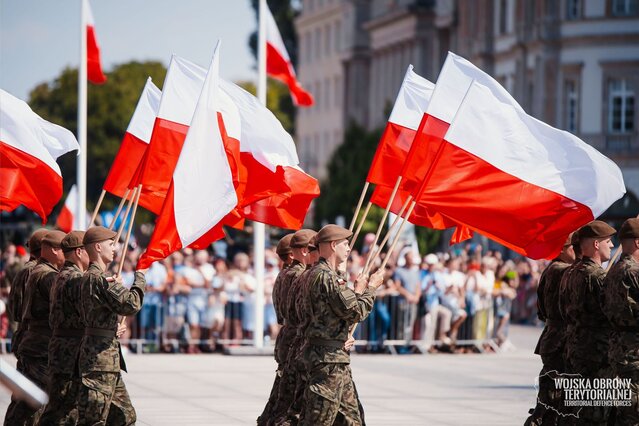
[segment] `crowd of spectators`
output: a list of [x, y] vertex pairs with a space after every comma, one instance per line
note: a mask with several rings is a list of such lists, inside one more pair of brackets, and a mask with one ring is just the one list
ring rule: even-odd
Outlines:
[[[491, 341], [498, 346], [507, 342], [509, 322], [536, 323], [536, 289], [539, 277], [546, 263], [519, 257], [505, 260], [499, 251], [484, 251], [479, 244], [469, 244], [446, 252], [421, 255], [412, 245], [396, 251], [385, 267], [385, 282], [378, 290], [374, 307], [368, 319], [358, 328], [356, 336], [361, 342], [359, 349], [374, 352], [392, 349], [402, 352], [417, 350], [415, 346], [431, 350], [464, 351], [464, 342]], [[164, 260], [153, 264], [146, 274], [147, 285], [143, 308], [137, 316], [127, 318], [128, 332], [122, 339], [133, 350], [198, 353], [218, 350], [227, 345], [250, 344], [255, 330], [256, 281], [252, 271], [251, 254], [237, 252], [229, 259], [214, 255], [212, 251], [186, 249], [172, 254]], [[12, 278], [29, 258], [24, 247], [8, 244], [2, 250], [0, 269], [0, 338], [10, 338], [12, 327], [7, 317], [5, 303], [10, 291]], [[265, 253], [264, 306], [264, 335], [266, 340], [275, 341], [279, 328], [273, 306], [272, 291], [281, 263], [273, 248], [268, 248]], [[372, 235], [366, 235], [361, 250], [352, 250], [347, 267], [352, 282], [361, 271], [371, 251]], [[124, 283], [129, 285], [133, 282], [135, 265], [141, 252], [139, 248], [131, 247], [127, 252], [122, 273]], [[371, 272], [380, 266], [383, 255], [373, 263]]]

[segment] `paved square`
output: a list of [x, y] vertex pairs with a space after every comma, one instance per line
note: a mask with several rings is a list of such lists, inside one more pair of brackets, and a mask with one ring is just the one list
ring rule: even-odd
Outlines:
[[[541, 361], [532, 352], [540, 332], [540, 328], [512, 326], [510, 335], [517, 350], [496, 354], [468, 355], [352, 355], [353, 374], [366, 414], [366, 420], [368, 425], [508, 425], [523, 424], [529, 408], [533, 406], [535, 398], [534, 381], [541, 367]], [[138, 425], [246, 425], [253, 424], [265, 405], [274, 376], [275, 363], [271, 356], [167, 355], [162, 354], [130, 355], [126, 356], [130, 373], [123, 376], [138, 414]], [[4, 416], [10, 397], [6, 389], [0, 389], [0, 410]], [[15, 359], [7, 354], [4, 359], [13, 364]]]

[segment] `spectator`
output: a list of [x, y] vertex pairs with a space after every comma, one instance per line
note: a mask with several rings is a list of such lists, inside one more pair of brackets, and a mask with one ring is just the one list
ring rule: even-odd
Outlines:
[[415, 253], [409, 251], [405, 256], [405, 266], [396, 269], [394, 276], [395, 285], [402, 298], [400, 301], [399, 309], [403, 311], [404, 325], [404, 337], [407, 346], [402, 351], [407, 351], [409, 343], [413, 337], [413, 332], [417, 316], [417, 306], [420, 299], [421, 290], [420, 285], [420, 273], [417, 259]]
[[264, 281], [265, 306], [264, 307], [264, 321], [265, 327], [268, 332], [268, 337], [274, 342], [279, 331], [279, 326], [277, 323], [277, 318], [273, 303], [272, 292], [273, 294], [273, 289], [276, 278], [279, 273], [278, 261], [274, 254], [271, 251], [272, 255], [266, 259], [266, 267]]
[[[186, 302], [186, 316], [189, 327], [189, 342], [187, 350], [188, 353], [200, 353], [199, 343], [200, 343], [202, 327], [206, 325], [206, 318], [208, 302], [208, 298], [207, 289], [210, 285], [200, 268], [206, 271], [212, 277], [208, 268], [204, 267], [208, 259], [208, 255], [206, 251], [199, 251], [194, 255], [186, 256], [184, 260], [184, 267], [178, 272], [176, 272], [176, 281], [190, 288]], [[211, 269], [213, 265], [208, 265]]]
[[168, 315], [166, 327], [167, 338], [171, 345], [164, 345], [164, 350], [176, 352], [179, 348], [177, 343], [179, 338], [183, 336], [183, 330], [187, 308], [187, 301], [190, 290], [190, 286], [182, 281], [184, 280], [178, 278], [184, 268], [184, 255], [180, 252], [176, 252], [171, 255], [171, 267], [168, 271], [167, 287], [168, 305]]
[[390, 295], [397, 294], [397, 290], [393, 278], [393, 267], [387, 264], [385, 267], [384, 280], [383, 284], [377, 289], [374, 305], [369, 317], [370, 330], [369, 339], [370, 342], [377, 342], [377, 344], [373, 343], [371, 350], [375, 352], [383, 351], [383, 342], [387, 339], [391, 324], [391, 317], [388, 309], [388, 305], [390, 300]]
[[[230, 341], [232, 338], [235, 345], [242, 339], [242, 320], [243, 316], [242, 299], [240, 284], [241, 279], [237, 270], [233, 268], [229, 271], [224, 287], [228, 300], [225, 306], [225, 315], [224, 332], [223, 337], [225, 341]], [[239, 255], [244, 253], [237, 253]], [[249, 257], [244, 254], [244, 256]]]
[[446, 267], [443, 273], [443, 277], [445, 285], [444, 291], [441, 300], [443, 306], [450, 310], [452, 317], [449, 335], [454, 343], [457, 339], [457, 334], [459, 329], [466, 319], [467, 315], [465, 308], [464, 292], [465, 276], [460, 270], [461, 259], [450, 259], [446, 261]]
[[164, 296], [169, 280], [168, 270], [165, 265], [170, 262], [169, 258], [162, 261], [154, 262], [145, 274], [147, 284], [145, 290], [144, 302], [139, 315], [141, 337], [151, 340], [159, 340], [160, 332], [163, 326], [163, 312], [162, 308], [164, 301]]
[[239, 283], [239, 289], [242, 296], [242, 328], [244, 332], [244, 337], [252, 340], [255, 326], [254, 310], [255, 312], [255, 295], [256, 281], [253, 275], [249, 273], [250, 263], [250, 257], [245, 253], [237, 253], [234, 257], [234, 274]]
[[420, 303], [423, 315], [422, 320], [423, 338], [428, 341], [432, 341], [435, 338], [443, 344], [442, 349], [447, 349], [452, 342], [446, 334], [450, 331], [452, 312], [441, 304], [441, 300], [446, 286], [445, 279], [438, 257], [434, 254], [429, 254], [424, 258], [425, 270], [422, 275], [421, 286], [422, 297]]
[[493, 293], [495, 305], [495, 314], [497, 324], [495, 330], [495, 338], [499, 346], [502, 346], [507, 340], [507, 331], [510, 320], [512, 307], [512, 302], [516, 295], [515, 283], [517, 275], [513, 270], [506, 272], [502, 279], [496, 283]]
[[228, 267], [226, 262], [223, 258], [219, 258], [214, 261], [215, 275], [213, 278], [211, 291], [208, 300], [208, 326], [210, 330], [211, 342], [211, 349], [214, 350], [217, 348], [217, 341], [222, 335], [224, 328], [225, 318], [225, 306], [227, 302], [227, 295], [225, 291], [225, 283], [228, 279]]

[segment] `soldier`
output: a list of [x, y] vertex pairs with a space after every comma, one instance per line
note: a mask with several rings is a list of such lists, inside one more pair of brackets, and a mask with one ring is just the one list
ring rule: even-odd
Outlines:
[[552, 380], [559, 373], [565, 372], [563, 358], [564, 358], [565, 328], [562, 317], [559, 312], [559, 293], [561, 280], [564, 273], [575, 260], [575, 255], [572, 243], [572, 233], [565, 242], [561, 252], [546, 268], [541, 275], [537, 292], [538, 296], [538, 318], [546, 323], [534, 353], [540, 355], [543, 363], [543, 367], [539, 376], [539, 383], [538, 402], [532, 414], [525, 424], [530, 425], [555, 424], [557, 419], [557, 412], [546, 408], [549, 404], [558, 409], [560, 409], [561, 392], [557, 393]]
[[282, 341], [288, 343], [280, 345], [279, 358], [284, 360], [281, 380], [279, 386], [277, 401], [273, 411], [273, 417], [278, 424], [286, 418], [288, 409], [293, 401], [298, 371], [294, 367], [290, 355], [296, 356], [296, 345], [298, 329], [300, 322], [295, 306], [296, 296], [299, 292], [299, 278], [311, 263], [308, 245], [317, 232], [309, 229], [303, 229], [295, 232], [290, 243], [294, 260], [288, 269], [280, 285], [287, 290], [281, 293], [286, 294], [286, 300], [281, 300], [282, 304], [281, 308], [286, 322], [286, 327], [283, 331]]
[[[19, 345], [18, 356], [21, 361], [24, 375], [41, 388], [46, 390], [48, 383], [47, 365], [48, 361], [48, 346], [51, 333], [48, 320], [49, 312], [49, 293], [53, 283], [64, 261], [64, 257], [61, 247], [61, 243], [66, 234], [60, 231], [48, 231], [42, 239], [41, 244], [41, 256], [31, 272], [25, 287], [22, 321], [28, 321], [28, 327]], [[5, 425], [34, 424], [37, 420], [36, 410], [21, 401], [16, 403], [14, 411], [6, 414]]]
[[[290, 233], [283, 237], [278, 243], [276, 248], [276, 252], [283, 264], [274, 284], [272, 296], [277, 318], [278, 324], [284, 327], [284, 318], [281, 311], [279, 302], [282, 285], [281, 283], [287, 271], [293, 260], [292, 250], [289, 244], [294, 234]], [[267, 425], [273, 423], [273, 411], [277, 398], [279, 389], [279, 385], [283, 368], [283, 364], [278, 355], [281, 342], [282, 330], [280, 329], [276, 339], [274, 351], [274, 356], [278, 366], [276, 372], [276, 376], [266, 405], [262, 413], [257, 420], [257, 425]]]
[[639, 218], [627, 219], [622, 225], [619, 232], [622, 252], [620, 259], [611, 269], [607, 275], [604, 284], [603, 310], [613, 328], [609, 349], [609, 357], [614, 373], [622, 379], [631, 379], [631, 406], [620, 406], [616, 408], [616, 425], [639, 425], [639, 253]]
[[79, 391], [78, 404], [79, 424], [100, 425], [109, 424], [130, 425], [136, 422], [136, 414], [121, 375], [121, 370], [126, 371], [126, 366], [122, 357], [120, 345], [116, 337], [118, 326], [118, 315], [134, 315], [142, 308], [145, 285], [144, 269], [136, 271], [134, 282], [130, 290], [123, 286], [121, 277], [107, 279], [105, 272], [108, 265], [114, 258], [114, 238], [117, 233], [100, 226], [89, 228], [84, 235], [83, 244], [89, 256], [90, 264], [81, 281], [81, 316], [85, 327], [79, 355], [79, 369], [81, 376], [82, 385]]
[[338, 272], [339, 265], [346, 261], [350, 250], [348, 239], [352, 236], [352, 232], [336, 225], [326, 225], [317, 233], [316, 241], [319, 246], [320, 261], [309, 272], [309, 296], [310, 319], [305, 335], [308, 342], [304, 352], [304, 358], [309, 374], [305, 395], [306, 405], [302, 424], [313, 425], [331, 425], [335, 422], [349, 424], [362, 425], [362, 420], [358, 406], [358, 401], [350, 369], [350, 355], [345, 346], [352, 326], [368, 317], [373, 306], [376, 290], [383, 282], [383, 271], [378, 271], [370, 277], [359, 276], [354, 285], [354, 290], [350, 289]]
[[72, 231], [62, 241], [61, 245], [65, 260], [64, 265], [52, 286], [50, 294], [50, 306], [49, 323], [52, 330], [52, 335], [49, 345], [49, 356], [48, 373], [50, 380], [47, 390], [49, 401], [40, 420], [40, 425], [75, 424], [78, 420], [76, 402], [78, 390], [80, 385], [77, 375], [77, 361], [81, 340], [84, 333], [84, 328], [80, 314], [80, 284], [83, 272], [87, 269], [89, 262], [88, 254], [84, 248], [82, 241], [85, 233], [81, 231]]
[[[599, 220], [594, 220], [579, 230], [579, 236], [582, 258], [568, 274], [565, 284], [565, 294], [568, 299], [563, 311], [572, 328], [566, 340], [566, 363], [568, 371], [589, 379], [609, 377], [611, 373], [607, 356], [610, 334], [610, 325], [602, 310], [601, 305], [605, 272], [600, 264], [610, 259], [612, 245], [611, 238], [616, 232], [614, 228]], [[606, 424], [610, 411], [610, 407], [595, 406], [591, 407], [586, 406], [579, 409], [579, 422], [591, 422], [587, 424]]]

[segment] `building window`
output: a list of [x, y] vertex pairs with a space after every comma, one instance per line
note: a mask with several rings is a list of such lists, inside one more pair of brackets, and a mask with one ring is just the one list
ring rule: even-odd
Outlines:
[[630, 133], [635, 129], [634, 125], [635, 111], [635, 99], [634, 92], [630, 89], [627, 79], [612, 79], [609, 84], [609, 112], [608, 125], [610, 133]]
[[325, 44], [324, 46], [325, 56], [330, 56], [331, 50], [332, 46], [333, 48], [333, 43], [331, 43], [331, 29], [330, 25], [326, 25], [325, 28]]
[[325, 109], [329, 110], [331, 106], [330, 97], [331, 90], [330, 87], [331, 82], [329, 78], [326, 78], [324, 84], [324, 105]]
[[342, 22], [338, 21], [335, 24], [335, 32], [334, 36], [335, 46], [334, 48], [336, 52], [340, 52], [341, 42], [341, 23]]
[[636, 16], [638, 12], [639, 6], [639, 0], [613, 0], [612, 5], [612, 12], [613, 16]]
[[567, 80], [565, 83], [565, 129], [572, 133], [577, 133], [578, 125], [579, 103], [579, 98], [577, 82], [573, 80]]
[[312, 61], [312, 50], [311, 52], [312, 46], [312, 32], [308, 31], [310, 32], [307, 32], [304, 38], [304, 47], [305, 51], [304, 54], [305, 59], [304, 63], [311, 63]]
[[315, 31], [315, 38], [314, 43], [315, 41], [314, 52], [314, 56], [317, 60], [321, 58], [321, 30], [322, 29], [318, 28]]
[[581, 18], [581, 0], [566, 0], [566, 20], [576, 20]]
[[507, 20], [508, 4], [507, 0], [500, 0], [499, 5], [499, 34], [504, 34], [506, 33], [507, 25]]

